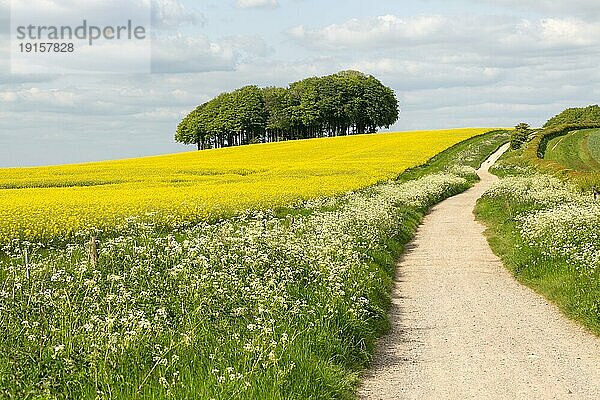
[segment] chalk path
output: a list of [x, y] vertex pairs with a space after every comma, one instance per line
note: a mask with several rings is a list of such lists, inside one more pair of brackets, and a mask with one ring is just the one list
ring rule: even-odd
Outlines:
[[473, 212], [477, 200], [497, 178], [487, 171], [500, 155], [500, 151], [492, 156], [478, 172], [482, 180], [467, 192], [449, 199], [434, 207], [424, 221], [399, 264], [391, 314], [392, 331], [380, 341], [372, 368], [365, 375], [358, 395], [362, 399], [600, 399], [600, 340], [566, 318], [543, 298], [515, 281], [491, 250], [483, 235], [484, 227], [474, 220]]

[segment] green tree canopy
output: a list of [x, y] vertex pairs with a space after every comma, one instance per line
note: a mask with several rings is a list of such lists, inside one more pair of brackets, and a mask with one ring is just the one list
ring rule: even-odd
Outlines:
[[311, 77], [291, 84], [285, 88], [274, 87], [260, 88], [256, 86], [246, 86], [229, 93], [224, 93], [198, 107], [184, 118], [178, 126], [175, 137], [177, 141], [186, 144], [197, 144], [199, 149], [247, 144], [251, 143], [342, 135], [372, 133], [383, 127], [387, 128], [396, 122], [399, 116], [398, 103], [393, 91], [374, 77], [357, 71], [343, 71], [336, 74], [323, 77]]
[[531, 129], [529, 124], [522, 122], [515, 126], [515, 130], [513, 132], [511, 136], [511, 140], [510, 145], [512, 149], [518, 149], [522, 147], [526, 143], [530, 140], [531, 136]]
[[600, 106], [596, 105], [591, 105], [584, 108], [569, 108], [549, 120], [544, 126], [544, 128], [549, 128], [562, 125], [585, 124], [600, 124]]

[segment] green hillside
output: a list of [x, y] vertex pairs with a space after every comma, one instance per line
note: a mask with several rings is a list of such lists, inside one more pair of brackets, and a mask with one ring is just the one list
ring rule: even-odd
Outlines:
[[570, 132], [562, 136], [556, 137], [549, 141], [544, 156], [545, 159], [555, 161], [566, 168], [581, 171], [600, 171], [600, 129], [586, 129], [584, 130], [578, 130]]

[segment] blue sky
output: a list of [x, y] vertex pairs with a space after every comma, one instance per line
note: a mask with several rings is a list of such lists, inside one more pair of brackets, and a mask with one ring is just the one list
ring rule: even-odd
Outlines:
[[[524, 0], [477, 0], [440, 1], [356, 0], [226, 0], [222, 1], [154, 0], [154, 74], [40, 75], [11, 75], [7, 59], [9, 12], [9, 0], [0, 0], [0, 166], [45, 165], [148, 155], [191, 150], [173, 142], [173, 134], [179, 120], [196, 105], [220, 93], [246, 84], [283, 85], [310, 75], [324, 75], [344, 69], [357, 69], [374, 75], [395, 90], [403, 111], [394, 129], [401, 130], [473, 126], [511, 126], [522, 120], [537, 126], [566, 107], [599, 103], [600, 87], [600, 3], [595, 0], [550, 1]], [[44, 3], [61, 3], [85, 9], [93, 1], [48, 0]]]

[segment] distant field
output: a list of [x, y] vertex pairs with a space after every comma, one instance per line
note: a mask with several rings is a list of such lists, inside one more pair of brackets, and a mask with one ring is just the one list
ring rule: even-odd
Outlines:
[[310, 198], [335, 195], [371, 185], [379, 181], [393, 178], [408, 168], [421, 164], [445, 149], [461, 141], [490, 130], [485, 128], [406, 132], [287, 142], [106, 162], [36, 168], [0, 169], [0, 244], [14, 239], [29, 240], [47, 240], [95, 230], [112, 231], [120, 229], [129, 217], [137, 217], [160, 225], [171, 226], [180, 222], [212, 220], [245, 210], [279, 206]]
[[567, 168], [580, 171], [600, 171], [600, 129], [587, 129], [570, 132], [563, 136], [556, 137], [548, 143], [544, 157], [545, 159], [555, 161]]

